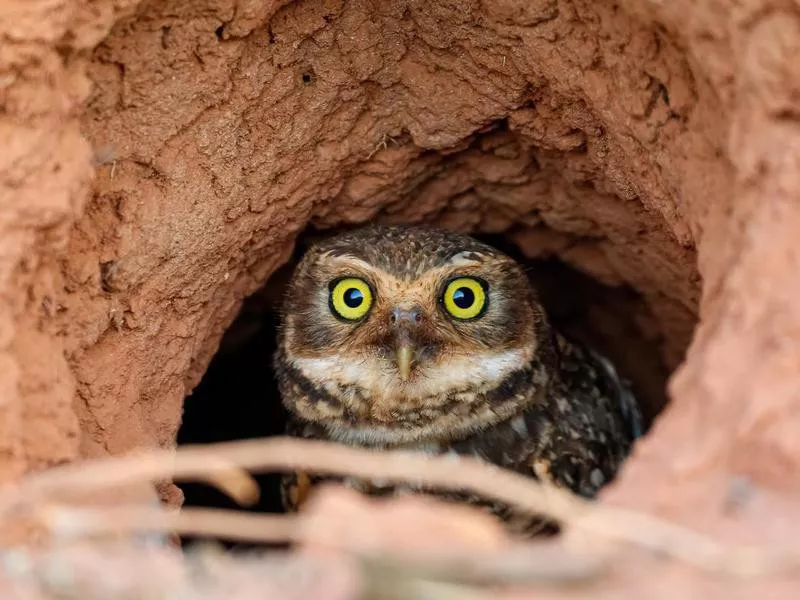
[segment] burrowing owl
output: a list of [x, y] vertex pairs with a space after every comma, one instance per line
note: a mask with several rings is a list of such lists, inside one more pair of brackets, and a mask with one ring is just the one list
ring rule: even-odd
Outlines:
[[[636, 401], [607, 360], [559, 335], [551, 326], [522, 268], [508, 256], [470, 237], [430, 228], [369, 227], [330, 238], [309, 250], [299, 264], [288, 287], [275, 362], [282, 399], [290, 414], [288, 434], [380, 449], [405, 448], [424, 452], [469, 455], [533, 477], [545, 475], [554, 483], [590, 498], [614, 475], [640, 431], [640, 419]], [[440, 494], [479, 505], [502, 517], [513, 530], [530, 533], [542, 525], [541, 519], [522, 517], [506, 507], [465, 495]], [[283, 492], [286, 509], [293, 510], [301, 504], [309, 485], [323, 478], [295, 472], [284, 479]], [[346, 484], [371, 494], [420, 493], [424, 490], [380, 482], [345, 479]]]

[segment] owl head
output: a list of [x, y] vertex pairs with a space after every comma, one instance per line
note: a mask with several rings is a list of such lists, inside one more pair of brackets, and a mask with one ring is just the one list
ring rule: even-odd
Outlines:
[[283, 399], [288, 409], [301, 418], [328, 428], [334, 437], [388, 444], [452, 437], [490, 426], [535, 399], [536, 390], [545, 387], [548, 372], [549, 330], [545, 317], [522, 268], [508, 256], [470, 237], [432, 228], [376, 226], [344, 233], [313, 246], [299, 262], [285, 296], [276, 368]]

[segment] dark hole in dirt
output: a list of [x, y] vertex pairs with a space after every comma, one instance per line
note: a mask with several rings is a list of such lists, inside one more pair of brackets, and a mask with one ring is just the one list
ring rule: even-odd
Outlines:
[[[185, 400], [182, 424], [177, 439], [178, 445], [229, 441], [278, 435], [283, 432], [286, 415], [280, 400], [271, 364], [279, 318], [278, 311], [281, 291], [294, 263], [289, 264], [272, 277], [264, 287], [246, 301], [239, 315], [224, 336], [219, 349], [200, 383]], [[185, 506], [202, 506], [232, 509], [241, 508], [224, 494], [209, 486], [197, 483], [186, 483], [179, 486], [185, 494]], [[246, 510], [257, 512], [282, 512], [279, 488], [280, 474], [254, 474], [261, 489], [260, 501]], [[215, 540], [229, 547], [248, 547], [244, 544], [232, 544], [225, 540]], [[191, 543], [198, 540], [186, 538], [183, 543]]]
[[[275, 383], [271, 363], [279, 317], [278, 311], [284, 288], [297, 261], [311, 242], [326, 234], [309, 230], [301, 239], [293, 259], [273, 275], [265, 285], [245, 302], [240, 314], [224, 336], [219, 349], [201, 382], [185, 400], [183, 422], [178, 435], [178, 444], [209, 443], [277, 435], [282, 433], [286, 417]], [[562, 333], [587, 343], [610, 358], [624, 378], [629, 379], [640, 402], [647, 428], [666, 403], [665, 386], [669, 372], [661, 357], [658, 340], [644, 334], [640, 325], [647, 312], [641, 297], [629, 287], [608, 287], [554, 259], [529, 261], [504, 236], [476, 236], [525, 264], [553, 323]], [[216, 490], [203, 484], [180, 484], [185, 496], [185, 505], [225, 508], [238, 508], [232, 501]], [[260, 501], [246, 511], [282, 512], [277, 474], [255, 475], [263, 493]], [[250, 546], [215, 540], [231, 548], [245, 548]], [[198, 540], [186, 538], [183, 543], [190, 544]]]

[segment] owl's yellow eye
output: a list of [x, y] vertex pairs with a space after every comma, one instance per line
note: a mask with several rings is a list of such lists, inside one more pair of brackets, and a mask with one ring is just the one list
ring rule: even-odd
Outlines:
[[458, 320], [469, 320], [481, 316], [487, 307], [486, 284], [478, 279], [467, 277], [460, 277], [449, 282], [445, 289], [442, 299], [443, 304], [448, 313]]
[[331, 282], [329, 302], [330, 308], [336, 316], [349, 321], [355, 321], [361, 319], [367, 314], [373, 303], [373, 295], [370, 287], [364, 280], [357, 278], [345, 278]]

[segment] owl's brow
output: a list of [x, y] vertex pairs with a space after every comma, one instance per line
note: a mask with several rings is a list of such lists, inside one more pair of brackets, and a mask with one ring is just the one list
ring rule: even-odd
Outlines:
[[446, 264], [452, 266], [480, 266], [483, 262], [484, 255], [474, 251], [462, 251], [449, 258]]
[[335, 255], [329, 255], [330, 262], [335, 266], [340, 264], [349, 268], [356, 268], [363, 271], [371, 273], [383, 273], [383, 270], [377, 268], [373, 265], [357, 257], [350, 254], [337, 254]]
[[[473, 267], [479, 267], [485, 265], [485, 255], [472, 251], [464, 251], [455, 255], [439, 266], [432, 267], [419, 275], [425, 278], [438, 278], [449, 275], [457, 269]], [[394, 274], [351, 254], [328, 254], [327, 257], [332, 265], [336, 266], [340, 265], [350, 269], [354, 268], [364, 272], [390, 279], [400, 281]]]

